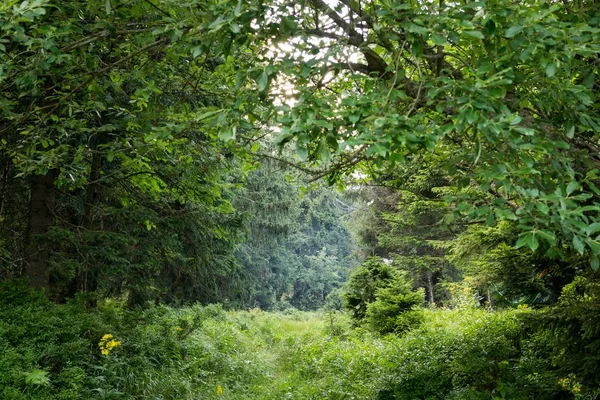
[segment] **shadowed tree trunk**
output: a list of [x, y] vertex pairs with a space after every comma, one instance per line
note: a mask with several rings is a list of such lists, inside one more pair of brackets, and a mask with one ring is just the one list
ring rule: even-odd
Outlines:
[[43, 288], [48, 289], [49, 285], [48, 269], [49, 263], [49, 250], [48, 245], [43, 237], [52, 225], [54, 221], [54, 208], [56, 200], [56, 194], [54, 188], [54, 184], [56, 177], [56, 171], [50, 171], [45, 175], [37, 175], [31, 178], [31, 191], [29, 213], [27, 241], [25, 248], [25, 274], [29, 280], [30, 287], [39, 288]]
[[427, 289], [428, 299], [430, 304], [435, 304], [434, 289], [434, 285], [431, 271], [427, 271]]
[[[84, 198], [84, 206], [83, 227], [86, 231], [90, 231], [94, 229], [94, 222], [93, 211], [97, 208], [100, 201], [100, 194], [101, 188], [100, 184], [103, 154], [98, 148], [101, 145], [108, 143], [109, 137], [104, 131], [91, 140], [90, 145], [93, 152], [90, 170], [89, 181]], [[97, 272], [94, 268], [94, 265], [90, 265], [89, 255], [86, 254], [81, 271], [77, 275], [77, 290], [83, 292], [94, 292], [97, 288]], [[89, 248], [94, 246], [98, 243], [92, 242], [87, 244]]]

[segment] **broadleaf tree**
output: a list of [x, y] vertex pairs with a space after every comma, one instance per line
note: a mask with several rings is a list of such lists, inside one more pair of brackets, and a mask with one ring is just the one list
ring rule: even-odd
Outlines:
[[[6, 2], [0, 5], [0, 149], [2, 163], [2, 276], [19, 276], [22, 270], [32, 286], [52, 289], [57, 297], [71, 296], [75, 291], [129, 290], [134, 303], [145, 298], [140, 292], [162, 293], [163, 298], [178, 297], [187, 290], [187, 300], [217, 301], [235, 285], [237, 266], [232, 253], [242, 224], [229, 201], [245, 175], [243, 147], [232, 143], [236, 131], [240, 137], [250, 125], [229, 126], [238, 120], [234, 111], [235, 68], [244, 61], [227, 56], [231, 41], [214, 41], [210, 32], [216, 27], [214, 13], [221, 14], [220, 3], [163, 1], [96, 2], [36, 0], [27, 2]], [[183, 288], [189, 281], [197, 284]]]
[[[498, 0], [445, 2], [337, 1], [308, 0], [294, 3], [276, 1], [251, 3], [255, 14], [246, 24], [253, 34], [245, 36], [247, 46], [254, 46], [255, 67], [245, 75], [250, 85], [241, 85], [240, 98], [262, 99], [267, 112], [262, 119], [271, 120], [281, 129], [276, 140], [281, 144], [294, 143], [299, 155], [309, 161], [319, 161], [332, 178], [349, 174], [358, 166], [392, 167], [419, 157], [436, 162], [454, 186], [465, 189], [449, 193], [445, 199], [456, 207], [456, 214], [490, 224], [505, 220], [515, 222], [520, 232], [515, 246], [532, 250], [543, 249], [549, 257], [564, 258], [575, 252], [596, 270], [599, 266], [598, 214], [599, 204], [597, 141], [600, 130], [597, 101], [600, 42], [600, 11], [594, 1], [560, 2]], [[235, 20], [243, 24], [247, 14]]]

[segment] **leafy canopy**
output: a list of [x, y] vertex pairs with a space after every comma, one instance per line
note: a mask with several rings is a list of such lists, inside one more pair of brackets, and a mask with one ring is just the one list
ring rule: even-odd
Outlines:
[[[563, 4], [534, 1], [491, 0], [480, 2], [361, 2], [309, 0], [297, 3], [269, 2], [252, 3], [245, 14], [222, 17], [221, 36], [240, 29], [247, 45], [254, 50], [255, 68], [237, 73], [251, 85], [242, 85], [239, 96], [250, 101], [262, 100], [266, 108], [262, 120], [273, 120], [281, 129], [276, 139], [282, 144], [293, 142], [302, 159], [321, 162], [334, 178], [350, 173], [358, 165], [386, 168], [418, 158], [437, 163], [453, 185], [470, 190], [448, 194], [446, 200], [455, 205], [457, 213], [490, 224], [503, 220], [516, 221], [520, 232], [516, 246], [547, 250], [550, 257], [563, 257], [571, 251], [589, 259], [594, 270], [599, 267], [598, 172], [597, 142], [600, 126], [597, 111], [598, 71], [594, 66], [600, 52], [600, 13], [594, 3], [585, 1]], [[282, 94], [282, 82], [289, 82], [294, 88]]]

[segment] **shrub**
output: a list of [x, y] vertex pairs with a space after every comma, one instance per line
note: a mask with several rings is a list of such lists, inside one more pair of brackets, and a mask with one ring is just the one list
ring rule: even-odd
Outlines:
[[411, 283], [399, 277], [390, 283], [390, 287], [382, 288], [378, 289], [375, 296], [376, 300], [367, 306], [366, 321], [369, 326], [376, 331], [383, 334], [390, 333], [400, 333], [417, 326], [423, 321], [423, 311], [421, 307], [423, 303], [424, 294], [422, 289], [415, 292], [411, 291]]
[[536, 331], [539, 338], [536, 348], [538, 352], [544, 343], [552, 349], [548, 356], [555, 367], [555, 382], [560, 381], [563, 388], [569, 388], [565, 380], [569, 381], [571, 386], [577, 387], [579, 383], [581, 387], [581, 393], [594, 393], [594, 390], [600, 387], [600, 378], [598, 374], [600, 367], [600, 321], [598, 317], [600, 313], [600, 283], [597, 276], [589, 277], [577, 276], [573, 282], [565, 286], [557, 304], [535, 315], [531, 324]]
[[373, 257], [362, 264], [352, 273], [342, 295], [344, 308], [349, 310], [356, 325], [363, 322], [376, 331], [382, 334], [394, 332], [398, 333], [418, 325], [422, 320], [422, 312], [418, 308], [423, 305], [424, 294], [422, 290], [412, 292], [412, 282], [407, 278], [405, 273], [386, 263], [379, 257]]

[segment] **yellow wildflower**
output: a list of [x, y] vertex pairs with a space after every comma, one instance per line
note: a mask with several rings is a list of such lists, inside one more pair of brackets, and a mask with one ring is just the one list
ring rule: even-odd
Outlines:
[[105, 334], [103, 336], [98, 344], [99, 347], [102, 355], [108, 355], [113, 349], [121, 344], [121, 342], [116, 340], [111, 334]]
[[223, 390], [221, 385], [218, 385], [216, 389], [216, 393], [219, 395], [223, 395]]
[[569, 378], [561, 378], [563, 379], [559, 379], [559, 383], [561, 387], [565, 388], [565, 389], [569, 387]]
[[569, 391], [577, 396], [581, 391], [582, 390], [581, 385], [577, 380], [577, 378], [575, 374], [569, 374], [568, 376], [561, 379], [560, 378], [558, 382], [564, 389], [569, 390]]

